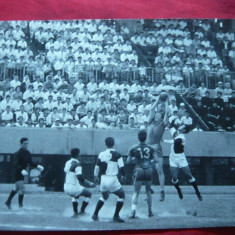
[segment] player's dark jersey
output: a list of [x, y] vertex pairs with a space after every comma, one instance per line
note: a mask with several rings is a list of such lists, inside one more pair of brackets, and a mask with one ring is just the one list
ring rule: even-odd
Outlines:
[[139, 167], [144, 169], [151, 168], [152, 166], [151, 161], [155, 160], [154, 159], [154, 150], [151, 146], [144, 143], [140, 143], [136, 145], [135, 145], [130, 148], [128, 152], [128, 156], [130, 156], [136, 160], [136, 167]]
[[116, 151], [113, 149], [107, 149], [99, 154], [96, 165], [99, 166], [99, 173], [102, 175], [106, 175], [113, 176], [118, 174], [119, 168], [125, 167], [124, 166], [123, 160], [121, 154]]
[[37, 166], [37, 164], [32, 161], [32, 157], [30, 152], [28, 150], [21, 148], [15, 153], [15, 165], [16, 169], [15, 176], [15, 181], [24, 180], [24, 176], [21, 173], [21, 172], [24, 168], [24, 171], [27, 167], [29, 165], [36, 168]]
[[174, 153], [178, 154], [183, 153], [184, 153], [185, 138], [183, 134], [178, 135], [174, 140], [174, 144], [173, 146], [174, 150]]

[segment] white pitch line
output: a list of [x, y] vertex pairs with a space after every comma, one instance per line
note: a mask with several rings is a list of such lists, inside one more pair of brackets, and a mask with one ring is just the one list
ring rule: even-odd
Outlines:
[[[1, 227], [8, 228], [16, 228], [18, 231], [18, 228], [22, 229], [26, 229], [43, 230], [69, 230], [67, 229], [72, 230], [77, 230], [75, 229], [69, 229], [68, 227], [48, 226], [43, 226], [27, 225], [11, 224], [0, 224], [0, 229]], [[89, 229], [87, 228], [82, 228], [80, 229], [79, 227], [79, 230], [85, 230], [83, 231], [90, 230], [90, 227]]]

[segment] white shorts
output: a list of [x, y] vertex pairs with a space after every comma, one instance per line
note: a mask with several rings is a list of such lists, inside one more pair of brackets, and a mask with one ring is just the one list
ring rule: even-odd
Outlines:
[[118, 176], [109, 176], [103, 175], [101, 176], [100, 191], [103, 192], [107, 192], [107, 191], [112, 193], [120, 189], [121, 187], [121, 185], [117, 177]]
[[188, 163], [184, 153], [180, 153], [182, 154], [170, 154], [169, 160], [170, 166], [171, 167], [175, 167], [182, 168], [188, 166]]
[[84, 187], [78, 184], [77, 185], [65, 183], [64, 186], [64, 192], [69, 195], [73, 197], [76, 197], [80, 195], [84, 188]]

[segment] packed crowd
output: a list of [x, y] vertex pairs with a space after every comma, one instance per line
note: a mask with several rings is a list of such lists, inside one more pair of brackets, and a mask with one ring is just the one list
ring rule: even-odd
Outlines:
[[231, 81], [231, 76], [230, 72], [232, 68], [234, 71], [235, 45], [234, 34], [231, 29], [224, 32], [221, 28], [215, 35], [215, 42], [212, 44], [211, 35], [212, 22], [207, 21], [203, 22], [197, 21], [197, 27], [189, 26], [187, 20], [154, 20], [152, 26], [147, 31], [142, 25], [140, 21], [134, 35], [130, 38], [132, 42], [142, 48], [146, 56], [150, 53], [154, 51], [156, 55], [154, 63], [155, 69], [155, 78], [159, 80], [164, 77], [170, 82], [176, 83], [181, 80], [187, 81], [188, 79], [199, 84], [206, 81], [206, 75], [209, 79], [208, 86], [214, 88], [218, 81], [222, 80], [224, 75], [227, 81]]
[[[134, 35], [131, 39], [129, 29], [123, 24], [117, 32], [117, 24], [112, 21], [90, 20], [73, 21], [34, 21], [28, 22], [2, 22], [0, 33], [0, 98], [1, 126], [74, 128], [125, 129], [131, 129], [146, 128], [148, 124], [148, 117], [151, 104], [157, 99], [159, 92], [163, 90], [168, 92], [171, 112], [170, 122], [176, 119], [176, 123], [189, 125], [194, 128], [197, 120], [193, 121], [182, 102], [180, 103], [175, 94], [183, 95], [211, 130], [223, 130], [230, 131], [234, 130], [234, 123], [233, 119], [234, 105], [233, 79], [227, 75], [226, 83], [221, 85], [221, 77], [228, 68], [219, 74], [219, 91], [208, 95], [209, 90], [205, 86], [205, 80], [202, 73], [194, 73], [195, 82], [188, 88], [189, 84], [185, 78], [192, 73], [192, 62], [199, 69], [204, 70], [204, 65], [199, 59], [204, 57], [211, 62], [215, 59], [220, 60], [218, 69], [224, 65], [208, 42], [207, 36], [210, 26], [204, 29], [202, 25], [192, 34], [187, 27], [187, 22], [182, 20], [153, 21], [157, 30], [151, 33], [149, 31], [143, 32], [141, 21], [137, 21], [135, 31], [139, 36]], [[139, 63], [137, 52], [133, 48], [132, 43], [143, 46], [159, 45], [155, 65], [155, 71], [162, 76], [151, 79], [147, 76], [146, 67], [143, 63]], [[233, 46], [234, 40], [231, 35], [224, 33]], [[177, 65], [184, 66], [182, 71], [177, 69]], [[223, 37], [215, 34], [218, 41]], [[164, 50], [164, 45], [172, 50]], [[209, 58], [209, 49], [213, 56]], [[211, 115], [205, 117], [205, 112]], [[201, 130], [197, 124], [196, 130]], [[205, 102], [207, 96], [210, 100]], [[201, 48], [204, 53], [199, 53]], [[185, 54], [187, 59], [182, 59]]]

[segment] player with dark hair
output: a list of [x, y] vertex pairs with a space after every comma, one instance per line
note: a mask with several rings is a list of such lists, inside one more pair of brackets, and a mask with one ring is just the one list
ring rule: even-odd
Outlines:
[[[64, 169], [64, 171], [66, 174], [64, 186], [64, 192], [70, 196], [72, 197], [72, 201], [73, 209], [74, 213], [72, 217], [75, 218], [80, 214], [84, 214], [87, 206], [91, 197], [91, 192], [87, 189], [85, 187], [91, 188], [95, 188], [95, 184], [83, 178], [82, 173], [82, 167], [79, 161], [80, 148], [74, 148], [72, 149], [71, 150], [71, 159], [66, 162]], [[80, 196], [84, 197], [81, 208], [79, 214], [78, 212], [78, 200]]]
[[36, 168], [40, 171], [43, 171], [44, 167], [33, 162], [31, 154], [28, 150], [28, 146], [29, 142], [28, 143], [28, 138], [24, 137], [20, 139], [21, 148], [15, 153], [14, 160], [14, 164], [16, 168], [15, 175], [15, 186], [13, 190], [11, 192], [6, 202], [5, 203], [9, 210], [10, 208], [11, 210], [11, 201], [18, 191], [19, 197], [18, 195], [18, 199], [19, 207], [22, 208], [23, 206], [23, 200], [25, 192], [24, 179], [24, 177], [29, 174], [26, 170], [29, 164], [32, 167]]
[[[163, 170], [163, 156], [161, 144], [162, 137], [164, 133], [165, 129], [168, 124], [169, 114], [168, 101], [168, 97], [166, 97], [166, 93], [164, 91], [164, 100], [161, 99], [161, 95], [160, 93], [159, 97], [154, 103], [151, 108], [148, 123], [149, 121], [149, 124], [146, 143], [150, 145], [154, 148], [156, 153], [158, 157], [158, 162], [156, 163], [156, 167], [159, 179], [161, 191], [160, 196], [160, 201], [164, 201], [165, 197], [164, 187], [165, 183], [165, 176]], [[156, 109], [158, 109], [157, 111], [156, 113]]]
[[179, 127], [177, 131], [173, 126], [170, 130], [173, 140], [164, 140], [164, 142], [173, 144], [171, 146], [171, 151], [169, 159], [170, 167], [172, 178], [172, 182], [174, 185], [178, 193], [180, 199], [183, 199], [183, 195], [181, 189], [179, 185], [178, 174], [180, 168], [188, 178], [191, 185], [192, 185], [199, 200], [202, 201], [202, 197], [198, 189], [198, 187], [196, 181], [191, 172], [184, 152], [185, 141], [185, 134], [189, 133], [190, 129], [188, 126], [183, 125]]
[[125, 222], [121, 217], [120, 219], [119, 213], [122, 208], [124, 203], [125, 195], [123, 188], [122, 188], [117, 176], [120, 169], [121, 177], [121, 181], [125, 181], [125, 176], [124, 163], [121, 154], [114, 150], [115, 140], [111, 137], [107, 137], [105, 140], [105, 144], [107, 149], [99, 154], [94, 171], [95, 182], [99, 181], [98, 175], [101, 174], [100, 190], [102, 195], [97, 204], [94, 213], [92, 217], [93, 220], [98, 220], [98, 214], [105, 202], [109, 198], [109, 194], [111, 193], [115, 194], [118, 198], [115, 211], [113, 218], [114, 222]]
[[144, 184], [146, 188], [147, 199], [148, 209], [148, 216], [151, 217], [153, 216], [152, 209], [152, 197], [151, 193], [152, 175], [153, 170], [152, 167], [152, 162], [157, 161], [156, 157], [154, 153], [154, 148], [150, 147], [152, 146], [146, 144], [145, 141], [147, 137], [147, 133], [145, 130], [141, 130], [138, 134], [139, 143], [133, 146], [129, 149], [128, 154], [127, 163], [129, 163], [133, 160], [135, 160], [135, 164], [136, 164], [134, 171], [134, 193], [132, 199], [131, 214], [130, 218], [135, 218], [136, 213], [136, 209], [139, 195], [142, 184]]

